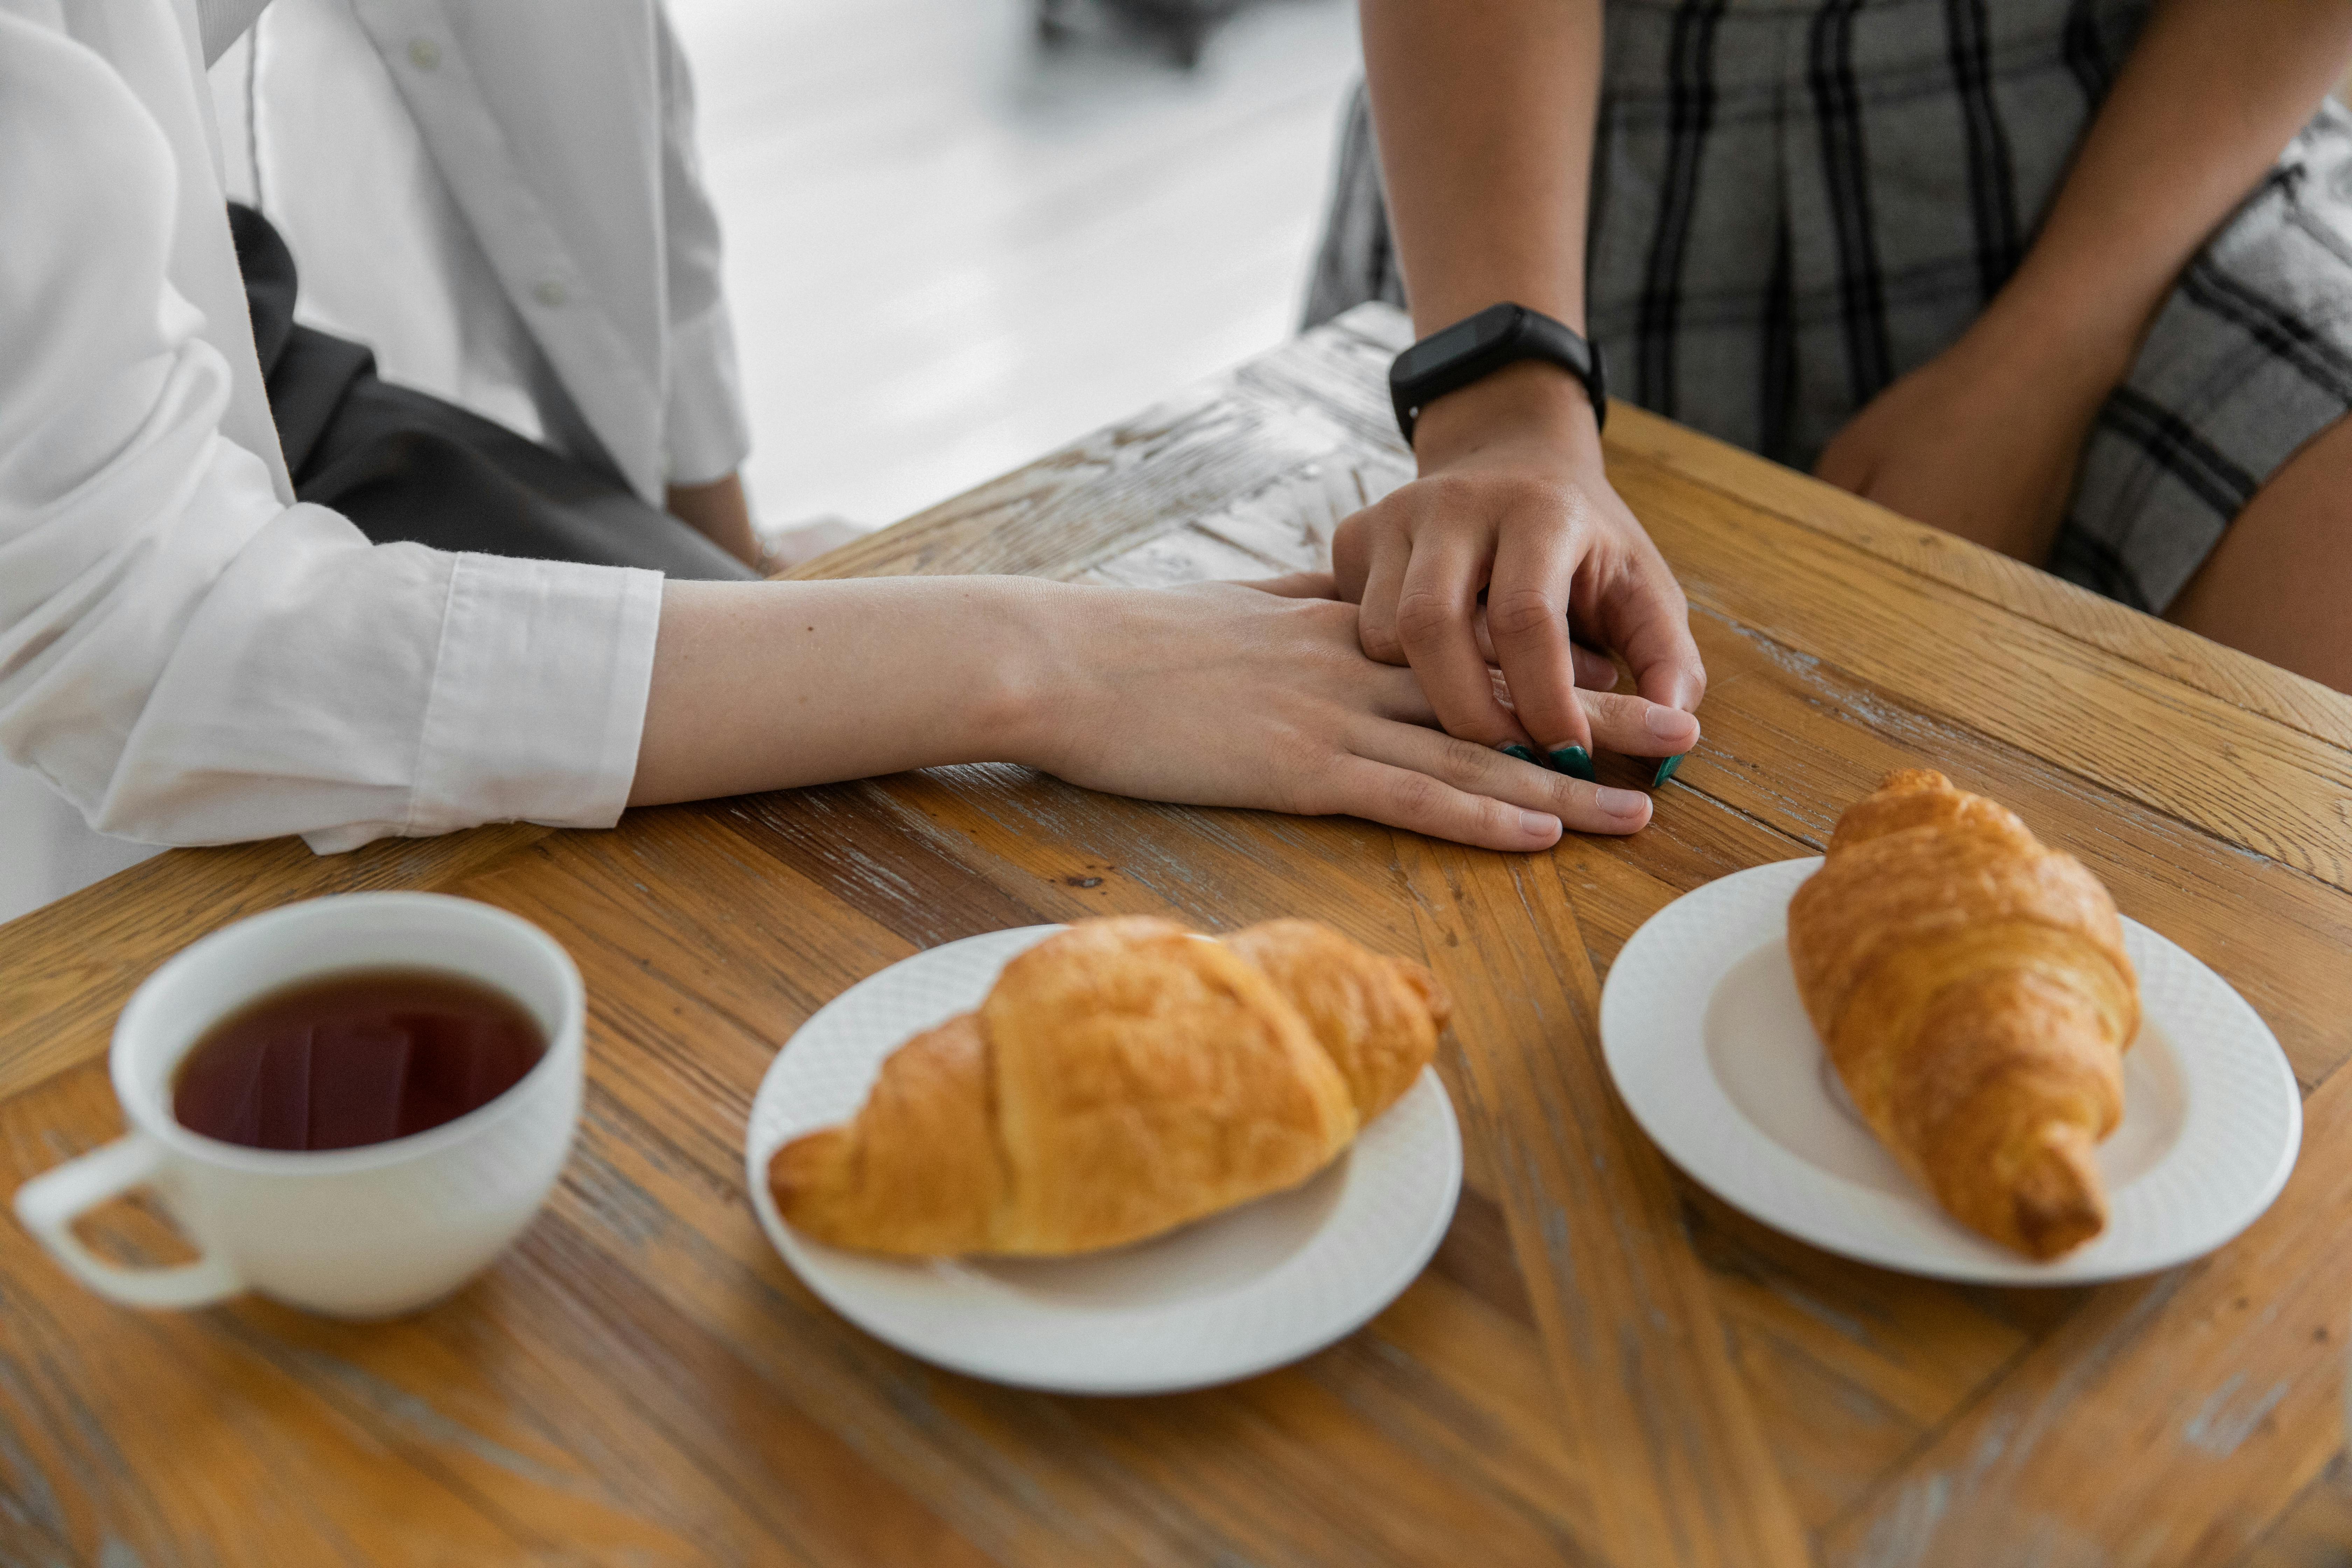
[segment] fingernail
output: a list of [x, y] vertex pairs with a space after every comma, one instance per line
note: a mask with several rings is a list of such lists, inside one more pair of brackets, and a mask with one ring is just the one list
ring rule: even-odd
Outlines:
[[1662, 738], [1678, 737], [1696, 728], [1696, 721], [1690, 714], [1676, 709], [1663, 707], [1653, 707], [1644, 713], [1644, 726], [1649, 732]]
[[1550, 753], [1551, 765], [1559, 771], [1583, 781], [1591, 782], [1596, 776], [1591, 757], [1586, 748], [1575, 744], [1553, 750]]
[[1558, 819], [1547, 814], [1522, 809], [1522, 826], [1529, 835], [1540, 837], [1548, 837], [1559, 827]]
[[1516, 743], [1504, 744], [1499, 749], [1503, 753], [1530, 763], [1537, 763], [1537, 758], [1532, 751], [1527, 746]]
[[1612, 815], [1624, 816], [1638, 815], [1646, 806], [1646, 796], [1638, 792], [1602, 786], [1596, 791], [1595, 801], [1601, 809]]
[[1685, 752], [1665, 758], [1659, 763], [1650, 786], [1654, 789], [1662, 786], [1673, 777], [1688, 753]]

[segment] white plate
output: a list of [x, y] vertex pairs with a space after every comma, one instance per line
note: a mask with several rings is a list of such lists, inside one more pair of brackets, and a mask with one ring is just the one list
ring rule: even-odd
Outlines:
[[1803, 1010], [1786, 951], [1786, 913], [1792, 893], [1822, 863], [1819, 857], [1753, 868], [1698, 888], [1654, 915], [1628, 942], [1609, 975], [1601, 1007], [1604, 1051], [1613, 1078], [1636, 1119], [1671, 1159], [1721, 1198], [1761, 1221], [1823, 1248], [1873, 1264], [1948, 1279], [2067, 1285], [2152, 1272], [2196, 1258], [2233, 1237], [2266, 1208], [2285, 1182], [2300, 1143], [2301, 1100], [2289, 1065], [2268, 1027], [2226, 982], [2175, 943], [2126, 918], [2125, 948], [2137, 971], [2145, 1022], [2126, 1059], [2124, 1118], [2098, 1152], [2110, 1198], [2110, 1223], [2099, 1237], [2056, 1261], [2038, 1264], [1979, 1237], [1950, 1219], [1881, 1146], [1851, 1106]]
[[1463, 1167], [1459, 1131], [1443, 1085], [1428, 1071], [1329, 1168], [1302, 1185], [1130, 1247], [1066, 1259], [892, 1260], [831, 1247], [803, 1237], [780, 1220], [765, 1176], [773, 1152], [794, 1136], [850, 1118], [861, 1105], [884, 1058], [915, 1034], [978, 1005], [1008, 960], [1064, 927], [1043, 924], [977, 935], [919, 953], [860, 982], [812, 1016], [773, 1061], [753, 1102], [747, 1141], [747, 1182], [761, 1226], [801, 1279], [838, 1312], [898, 1349], [960, 1372], [1017, 1385], [1082, 1394], [1150, 1394], [1220, 1384], [1273, 1368], [1323, 1347], [1364, 1323], [1416, 1277], [1443, 1237], [1456, 1203]]

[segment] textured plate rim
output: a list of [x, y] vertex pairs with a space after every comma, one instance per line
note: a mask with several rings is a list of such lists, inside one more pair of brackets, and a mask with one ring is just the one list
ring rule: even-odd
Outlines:
[[[899, 1331], [897, 1325], [875, 1321], [859, 1298], [831, 1277], [827, 1248], [802, 1239], [780, 1218], [765, 1179], [765, 1163], [794, 1130], [765, 1141], [760, 1135], [763, 1108], [775, 1093], [788, 1055], [825, 1016], [873, 989], [906, 980], [900, 970], [969, 943], [1004, 943], [1003, 963], [1067, 926], [1051, 923], [977, 933], [911, 954], [856, 983], [811, 1014], [772, 1058], [755, 1093], [745, 1132], [745, 1183], [761, 1232], [802, 1283], [841, 1317], [883, 1342], [936, 1366], [1006, 1386], [1099, 1397], [1184, 1392], [1236, 1382], [1294, 1363], [1353, 1333], [1392, 1302], [1418, 1278], [1444, 1240], [1457, 1205], [1465, 1167], [1459, 1121], [1441, 1079], [1431, 1067], [1384, 1117], [1419, 1100], [1434, 1114], [1446, 1169], [1441, 1194], [1419, 1229], [1397, 1246], [1390, 1267], [1346, 1299], [1347, 1303], [1246, 1352], [1223, 1357], [1198, 1356], [1182, 1364], [1163, 1363], [1152, 1371], [1045, 1369], [1011, 1364]], [[1209, 1303], [1170, 1304], [1193, 1315], [1212, 1308], [1225, 1309], [1280, 1284], [1270, 1279]], [[1324, 1239], [1337, 1215], [1335, 1211], [1299, 1254]], [[1053, 1315], [1040, 1311], [1041, 1326]]]
[[[1700, 885], [1653, 913], [1622, 948], [1601, 993], [1603, 1056], [1618, 1091], [1644, 1131], [1687, 1174], [1732, 1207], [1773, 1228], [1844, 1258], [1915, 1275], [1972, 1283], [2063, 1287], [2139, 1276], [2178, 1266], [2228, 1244], [2263, 1213], [2284, 1187], [2300, 1149], [2302, 1100], [2291, 1066], [2268, 1026], [2227, 981], [2176, 942], [2125, 916], [2127, 944], [2163, 955], [2187, 984], [2212, 989], [2211, 1002], [2237, 1016], [2240, 1026], [2221, 1043], [2225, 1051], [2249, 1053], [2249, 1069], [2266, 1079], [2278, 1125], [2266, 1174], [2246, 1185], [2225, 1215], [2179, 1237], [2116, 1237], [2116, 1227], [2081, 1251], [2044, 1265], [2012, 1256], [1958, 1226], [1922, 1192], [1905, 1204], [1803, 1162], [1759, 1129], [1728, 1100], [1709, 1062], [1698, 1062], [1704, 1112], [1650, 1089], [1654, 1074], [1633, 1070], [1630, 1056], [1659, 1037], [1685, 1061], [1705, 1057], [1704, 1016], [1718, 985], [1735, 964], [1785, 932], [1788, 899], [1822, 859], [1815, 856], [1751, 867]], [[1753, 889], [1753, 897], [1774, 893], [1768, 911], [1748, 911], [1748, 927], [1717, 942], [1725, 951], [1699, 974], [1680, 977], [1681, 1004], [1659, 1002], [1639, 978], [1650, 965], [1648, 948], [1669, 939], [1675, 921], [1698, 920]], [[1888, 1203], [1927, 1217], [1945, 1234], [1936, 1238], [1891, 1237], [1855, 1217]], [[2190, 1130], [2202, 1127], [2193, 1098], [2179, 1138], [2134, 1187], [2179, 1162], [2200, 1157]], [[1782, 1184], [1810, 1190], [1813, 1201], [1790, 1205], [1780, 1201]], [[1756, 1170], [1738, 1168], [1744, 1160], [1772, 1173], [1777, 1180], [1755, 1182]], [[1698, 1027], [1677, 1030], [1656, 1018], [1691, 1018]], [[1632, 1010], [1647, 1007], [1653, 1019], [1638, 1020]]]

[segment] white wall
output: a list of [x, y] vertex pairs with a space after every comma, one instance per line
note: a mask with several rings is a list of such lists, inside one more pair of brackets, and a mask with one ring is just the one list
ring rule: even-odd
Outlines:
[[1216, 34], [1197, 72], [1177, 71], [1150, 42], [1101, 26], [1059, 51], [1040, 49], [1024, 0], [671, 0], [697, 74], [707, 171], [726, 224], [730, 283], [756, 438], [749, 476], [764, 521], [772, 525], [827, 511], [880, 525], [979, 482], [1277, 342], [1293, 331], [1342, 99], [1359, 67], [1351, 0], [1260, 0]]

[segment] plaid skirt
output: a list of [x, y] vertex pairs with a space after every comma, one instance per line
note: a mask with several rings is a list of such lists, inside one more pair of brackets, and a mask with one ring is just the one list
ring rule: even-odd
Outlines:
[[[2148, 10], [2142, 0], [1609, 0], [1589, 232], [1588, 317], [1620, 396], [1776, 459], [1807, 468], [1848, 417], [1890, 383], [1952, 343], [2015, 268]], [[2179, 593], [2256, 489], [2304, 443], [2352, 408], [2352, 116], [2328, 102], [2184, 270], [2087, 439], [2051, 570], [2139, 608], [2160, 611]], [[1307, 312], [1310, 325], [1371, 298], [1404, 303], [1361, 90], [1350, 105]]]

